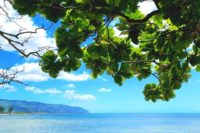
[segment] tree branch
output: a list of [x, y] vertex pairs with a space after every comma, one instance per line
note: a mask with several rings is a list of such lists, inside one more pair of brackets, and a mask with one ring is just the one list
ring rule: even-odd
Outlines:
[[0, 69], [0, 85], [12, 84], [10, 83], [13, 82], [19, 83], [25, 85], [27, 84], [25, 84], [21, 81], [16, 78], [16, 75], [24, 71], [22, 70], [14, 70], [4, 69]]
[[109, 15], [119, 16], [125, 18], [128, 23], [131, 24], [142, 24], [146, 22], [153, 16], [154, 16], [154, 15], [159, 13], [159, 10], [155, 10], [155, 11], [150, 12], [152, 13], [147, 14], [145, 18], [137, 20], [129, 18], [129, 17], [122, 13], [112, 13]]

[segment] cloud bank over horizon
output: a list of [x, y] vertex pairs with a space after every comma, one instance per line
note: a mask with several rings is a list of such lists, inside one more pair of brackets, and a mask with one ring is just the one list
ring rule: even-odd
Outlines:
[[[47, 81], [54, 78], [52, 78], [46, 73], [42, 71], [40, 67], [38, 62], [25, 62], [24, 64], [16, 65], [10, 68], [10, 70], [15, 71], [23, 71], [23, 72], [18, 74], [17, 77], [18, 80], [22, 81], [40, 82]], [[74, 81], [72, 82], [86, 81], [91, 79], [89, 74], [87, 72], [83, 71], [83, 72], [79, 74], [73, 73], [62, 72], [64, 71], [60, 72], [57, 78], [57, 80]], [[2, 69], [0, 69], [0, 70], [4, 70]]]

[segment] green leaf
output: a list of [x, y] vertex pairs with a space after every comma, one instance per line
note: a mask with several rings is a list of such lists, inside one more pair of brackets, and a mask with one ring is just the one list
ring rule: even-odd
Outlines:
[[200, 72], [200, 65], [197, 65], [195, 69], [196, 71]]

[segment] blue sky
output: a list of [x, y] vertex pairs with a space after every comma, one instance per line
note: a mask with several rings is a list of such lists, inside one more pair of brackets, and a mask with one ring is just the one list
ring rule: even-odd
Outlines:
[[[46, 74], [41, 71], [38, 65], [38, 60], [33, 58], [24, 59], [20, 57], [18, 53], [11, 49], [3, 46], [4, 51], [0, 51], [0, 69], [10, 67], [14, 70], [15, 69], [24, 69], [24, 72], [20, 74], [18, 78], [23, 81], [29, 84], [28, 86], [24, 86], [19, 84], [14, 83], [9, 86], [0, 86], [0, 98], [5, 99], [25, 100], [32, 101], [36, 101], [48, 103], [59, 104], [64, 104], [74, 106], [78, 106], [83, 107], [94, 113], [159, 113], [175, 113], [179, 112], [184, 113], [200, 113], [200, 91], [199, 86], [200, 84], [199, 73], [192, 71], [192, 77], [187, 84], [183, 85], [180, 90], [176, 91], [176, 98], [171, 100], [168, 102], [159, 101], [155, 103], [149, 101], [145, 101], [144, 97], [142, 92], [145, 84], [151, 82], [156, 82], [156, 78], [150, 76], [147, 80], [139, 81], [135, 78], [126, 81], [123, 86], [119, 86], [115, 84], [112, 78], [106, 74], [104, 74], [95, 80], [90, 78], [90, 71], [86, 69], [84, 65], [76, 72], [70, 74], [62, 72], [57, 79], [52, 79]], [[54, 40], [52, 39], [53, 33], [60, 23], [56, 23], [46, 32], [40, 32], [39, 35], [35, 36], [36, 39], [29, 41], [34, 45], [29, 48], [34, 50], [35, 45], [39, 46], [40, 43], [44, 43], [49, 44], [54, 43]], [[26, 16], [24, 21], [21, 23], [33, 28], [43, 25], [48, 26], [52, 24], [39, 16], [33, 18], [29, 18]], [[5, 23], [0, 17], [0, 25]], [[7, 31], [12, 24], [8, 24]], [[92, 40], [89, 40], [85, 43], [88, 43]], [[10, 28], [10, 32], [14, 29]]]

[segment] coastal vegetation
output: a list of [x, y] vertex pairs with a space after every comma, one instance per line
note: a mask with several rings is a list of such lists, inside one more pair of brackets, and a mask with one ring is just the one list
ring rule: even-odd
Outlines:
[[0, 114], [11, 114], [13, 111], [13, 107], [9, 107], [7, 108], [4, 106], [0, 105]]
[[2, 106], [0, 106], [0, 114], [4, 113], [5, 108]]

